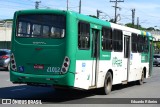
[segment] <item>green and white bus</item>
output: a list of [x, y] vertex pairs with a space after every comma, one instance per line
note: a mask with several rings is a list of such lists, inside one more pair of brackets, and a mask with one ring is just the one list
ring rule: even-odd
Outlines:
[[107, 94], [111, 91], [112, 85], [119, 84], [125, 84], [132, 81], [136, 81], [140, 84], [144, 84], [143, 83], [144, 78], [149, 78], [152, 73], [153, 40], [150, 33], [127, 27], [105, 21], [84, 15], [69, 11], [55, 10], [44, 10], [39, 9], [35, 10], [27, 10], [19, 11], [15, 12], [14, 17], [12, 37], [11, 60], [10, 80], [14, 83], [22, 83], [30, 85], [51, 85], [57, 87], [63, 87], [83, 89], [87, 90], [95, 88], [102, 88], [104, 93]]

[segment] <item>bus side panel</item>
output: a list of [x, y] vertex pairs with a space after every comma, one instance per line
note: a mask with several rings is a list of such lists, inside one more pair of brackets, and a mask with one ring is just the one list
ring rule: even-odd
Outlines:
[[121, 82], [126, 80], [127, 78], [127, 71], [125, 69], [126, 64], [127, 65], [125, 61], [124, 63], [124, 56], [123, 52], [113, 52], [112, 55], [110, 64], [111, 63], [112, 63], [113, 77], [113, 83], [111, 84], [117, 84], [121, 83]]
[[132, 81], [140, 79], [141, 73], [142, 72], [141, 65], [141, 54], [139, 53], [131, 53], [131, 54], [130, 58], [131, 56], [130, 60], [131, 58], [130, 63], [130, 68], [129, 77], [128, 81]]
[[92, 73], [92, 66], [93, 68], [92, 64], [92, 60], [77, 60], [76, 63], [76, 69], [75, 80], [74, 87], [76, 87], [84, 89], [89, 89], [90, 83], [91, 85], [92, 77], [91, 79]]
[[[108, 71], [111, 70], [113, 73], [113, 83], [112, 83], [113, 85], [118, 84], [119, 84], [123, 81], [127, 79], [127, 71], [125, 71], [124, 66], [127, 64], [122, 60], [124, 59], [123, 56], [123, 52], [119, 53], [120, 52], [109, 52], [111, 53], [106, 56], [105, 54], [108, 52], [102, 52], [101, 57], [100, 63], [99, 66], [99, 71], [98, 76], [97, 87], [103, 87], [104, 85], [104, 83], [105, 77]], [[108, 56], [110, 56], [109, 60], [108, 58], [106, 58], [108, 59], [104, 58]]]
[[76, 16], [75, 14], [71, 12], [67, 12], [67, 24], [66, 28], [67, 32], [65, 33], [67, 33], [66, 44], [66, 57], [67, 55], [70, 59], [70, 62], [69, 69], [68, 73], [71, 73], [73, 76], [69, 78], [68, 77], [68, 81], [72, 82], [72, 86], [74, 87], [75, 76], [76, 62], [76, 57], [77, 41], [77, 31], [78, 33], [77, 28], [77, 23]]
[[[141, 56], [142, 70], [145, 68], [145, 73], [146, 71], [145, 75], [146, 73], [145, 78], [147, 78], [149, 77], [149, 53], [142, 53]], [[148, 52], [149, 52], [149, 51], [148, 50]]]
[[[99, 88], [104, 86], [105, 75], [106, 75], [108, 70], [112, 70], [111, 55], [112, 52], [104, 51], [101, 50], [100, 53], [99, 69], [98, 76], [97, 87]], [[102, 49], [101, 47], [100, 49]]]

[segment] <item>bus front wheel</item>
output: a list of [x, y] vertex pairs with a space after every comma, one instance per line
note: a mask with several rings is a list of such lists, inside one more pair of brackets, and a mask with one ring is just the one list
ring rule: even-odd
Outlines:
[[104, 94], [108, 95], [111, 91], [112, 87], [112, 80], [113, 82], [112, 77], [112, 75], [109, 71], [106, 75], [104, 83]]

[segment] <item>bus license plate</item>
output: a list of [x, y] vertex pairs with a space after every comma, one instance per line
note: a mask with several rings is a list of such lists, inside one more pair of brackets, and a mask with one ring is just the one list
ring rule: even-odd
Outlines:
[[44, 65], [38, 64], [34, 64], [34, 69], [44, 69]]

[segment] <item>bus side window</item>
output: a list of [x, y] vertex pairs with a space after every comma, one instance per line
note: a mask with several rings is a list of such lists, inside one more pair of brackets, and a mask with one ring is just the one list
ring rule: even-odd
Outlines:
[[137, 44], [138, 38], [137, 34], [132, 33], [132, 51], [133, 53], [137, 53]]
[[144, 47], [143, 45], [144, 49], [144, 52], [147, 53], [148, 53], [149, 49], [149, 45], [148, 38], [146, 37], [144, 37]]
[[86, 22], [81, 22], [81, 20], [78, 24], [78, 48], [80, 49], [84, 49], [85, 50], [90, 48], [90, 24]]
[[144, 41], [144, 37], [142, 35], [138, 35], [138, 52], [141, 53], [145, 50], [143, 50]]
[[113, 47], [114, 51], [118, 52], [122, 52], [123, 48], [123, 35], [121, 30], [114, 29], [113, 34], [113, 40], [112, 38]]
[[111, 28], [103, 27], [102, 30], [102, 50], [110, 50], [111, 52], [112, 48], [112, 29]]

